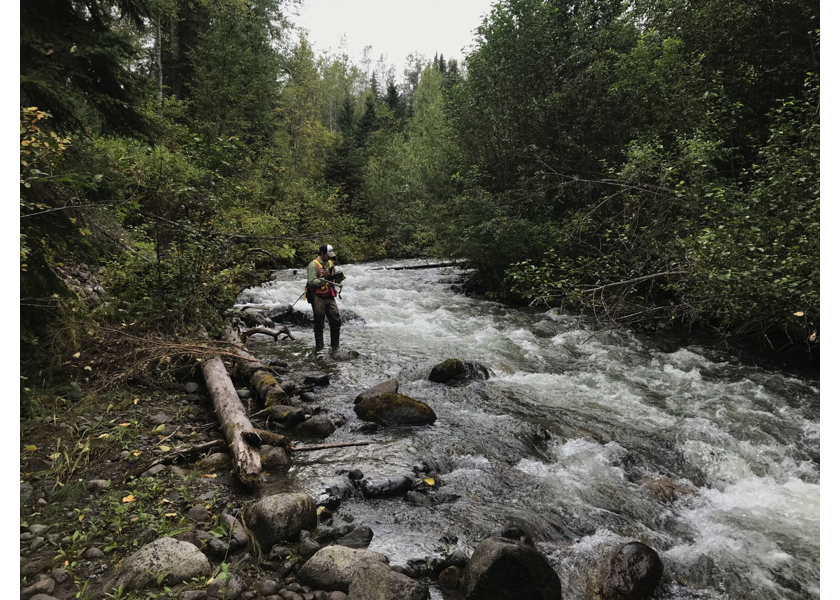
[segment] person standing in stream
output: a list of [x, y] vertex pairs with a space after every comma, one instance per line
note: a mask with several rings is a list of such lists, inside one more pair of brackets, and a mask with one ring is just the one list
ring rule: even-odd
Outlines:
[[307, 298], [313, 306], [316, 353], [324, 348], [324, 340], [323, 336], [325, 316], [329, 321], [330, 329], [330, 344], [332, 348], [337, 348], [339, 344], [341, 321], [338, 307], [335, 298], [336, 294], [335, 285], [345, 278], [342, 273], [335, 273], [335, 254], [331, 245], [325, 244], [320, 247], [318, 256], [308, 265], [307, 274]]

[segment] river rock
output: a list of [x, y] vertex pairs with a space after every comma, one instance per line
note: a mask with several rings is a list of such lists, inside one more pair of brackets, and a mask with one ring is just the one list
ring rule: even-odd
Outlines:
[[543, 555], [534, 548], [526, 544], [505, 538], [490, 537], [481, 542], [468, 562], [462, 576], [460, 589], [465, 600], [518, 600], [524, 598], [531, 600], [558, 600], [562, 599], [560, 578]]
[[475, 362], [464, 361], [459, 358], [451, 358], [434, 366], [429, 376], [429, 380], [434, 382], [443, 383], [451, 381], [462, 381], [485, 380], [489, 378], [489, 371], [485, 366]]
[[276, 470], [287, 469], [292, 466], [292, 459], [283, 447], [277, 447], [263, 446], [261, 450], [261, 458], [263, 469]]
[[648, 479], [643, 482], [643, 488], [655, 499], [663, 503], [671, 503], [680, 495], [693, 493], [690, 490], [680, 485], [668, 478], [663, 478], [655, 480]]
[[439, 584], [446, 587], [456, 588], [459, 586], [462, 572], [462, 568], [455, 566], [449, 566], [442, 571], [438, 577]]
[[231, 547], [243, 548], [247, 547], [249, 542], [249, 538], [242, 525], [238, 519], [229, 513], [223, 512], [220, 517], [221, 521], [227, 528], [231, 535]]
[[319, 551], [321, 547], [320, 544], [310, 537], [307, 537], [301, 541], [298, 547], [298, 552], [303, 558], [307, 559], [311, 557]]
[[306, 436], [321, 438], [321, 439], [329, 437], [332, 433], [336, 431], [336, 426], [326, 414], [319, 414], [308, 419], [297, 425], [294, 429], [295, 434]]
[[387, 393], [362, 399], [354, 408], [356, 415], [362, 420], [376, 423], [383, 426], [420, 425], [429, 425], [435, 423], [436, 415], [432, 408], [427, 404], [403, 394], [395, 393]]
[[428, 600], [430, 596], [428, 588], [406, 576], [392, 570], [385, 564], [377, 562], [368, 562], [359, 566], [349, 588], [349, 597], [355, 600]]
[[231, 573], [227, 573], [225, 577], [221, 574], [208, 584], [206, 589], [208, 598], [213, 599], [235, 600], [241, 596], [244, 590], [244, 586], [239, 577]]
[[32, 597], [40, 594], [44, 594], [48, 595], [53, 593], [56, 583], [52, 578], [47, 578], [34, 583], [21, 591], [20, 596], [22, 600], [27, 600]]
[[278, 422], [288, 428], [292, 428], [303, 422], [306, 418], [306, 412], [303, 408], [281, 405], [275, 405], [270, 408], [269, 417], [270, 421]]
[[362, 325], [366, 324], [365, 319], [353, 311], [351, 310], [342, 308], [340, 312], [340, 317], [342, 325], [354, 324], [355, 325]]
[[229, 545], [225, 539], [218, 538], [210, 533], [205, 531], [199, 530], [195, 532], [195, 537], [199, 543], [198, 548], [207, 555], [218, 558], [225, 558], [230, 550]]
[[309, 495], [300, 493], [278, 494], [260, 498], [246, 514], [246, 519], [248, 527], [253, 533], [263, 548], [268, 549], [277, 543], [282, 541], [298, 539], [301, 531], [314, 529], [317, 525], [316, 506], [315, 502]]
[[304, 376], [304, 384], [307, 385], [311, 384], [317, 386], [328, 386], [330, 382], [329, 381], [329, 374], [325, 373], [309, 373]]
[[390, 496], [398, 495], [408, 492], [413, 486], [414, 480], [407, 476], [394, 476], [396, 477], [365, 479], [361, 482], [361, 487], [363, 495], [367, 498]]
[[623, 545], [610, 559], [607, 575], [602, 584], [601, 593], [604, 600], [643, 600], [651, 595], [658, 584], [664, 570], [664, 566], [657, 552], [645, 544], [635, 541]]
[[178, 541], [170, 537], [164, 537], [148, 544], [127, 558], [115, 576], [104, 588], [106, 592], [123, 586], [124, 591], [136, 590], [156, 582], [155, 574], [162, 572], [166, 573], [163, 583], [172, 586], [190, 580], [194, 577], [205, 578], [211, 574], [212, 570], [208, 560], [193, 544]]
[[240, 316], [249, 327], [262, 327], [273, 328], [274, 322], [269, 318], [266, 315], [262, 310], [253, 307], [245, 309]]
[[198, 465], [200, 469], [211, 471], [223, 470], [230, 467], [230, 457], [225, 453], [221, 452], [217, 452], [206, 457], [199, 461]]
[[277, 304], [266, 309], [264, 313], [266, 317], [277, 323], [282, 322], [288, 318], [292, 311], [292, 306], [289, 304]]
[[347, 593], [358, 568], [362, 565], [371, 562], [388, 563], [388, 558], [382, 554], [368, 550], [354, 549], [343, 546], [328, 546], [320, 550], [308, 561], [303, 566], [297, 576], [300, 582], [313, 588], [328, 591], [338, 590]]
[[374, 534], [370, 527], [362, 525], [353, 530], [352, 532], [342, 537], [336, 541], [336, 544], [352, 548], [361, 549], [367, 548], [370, 544]]
[[357, 395], [353, 404], [357, 404], [364, 399], [373, 397], [388, 393], [394, 394], [398, 392], [399, 384], [397, 379], [390, 379], [390, 380], [380, 383], [364, 391]]

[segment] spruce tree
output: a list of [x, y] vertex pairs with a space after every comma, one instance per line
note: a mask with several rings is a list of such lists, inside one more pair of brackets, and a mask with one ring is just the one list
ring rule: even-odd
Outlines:
[[138, 32], [142, 32], [150, 15], [146, 2], [98, 0], [26, 0], [20, 4], [20, 101], [22, 106], [35, 106], [52, 114], [51, 126], [63, 131], [81, 131], [88, 127], [101, 129], [106, 132], [135, 133], [147, 130], [148, 122], [137, 107], [152, 93], [151, 81], [138, 70], [130, 67], [143, 55]]

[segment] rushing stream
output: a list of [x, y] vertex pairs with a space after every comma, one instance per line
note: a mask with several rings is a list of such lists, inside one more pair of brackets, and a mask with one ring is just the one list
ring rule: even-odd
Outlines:
[[[268, 485], [269, 490], [302, 489], [317, 497], [341, 470], [359, 468], [368, 477], [411, 474], [411, 467], [421, 459], [440, 473], [441, 493], [457, 494], [457, 500], [428, 507], [406, 503], [401, 498], [344, 500], [337, 514], [371, 527], [375, 533], [370, 549], [389, 555], [392, 565], [442, 553], [445, 546], [468, 550], [487, 534], [513, 524], [529, 532], [561, 576], [564, 599], [585, 599], [581, 577], [597, 546], [611, 540], [640, 540], [657, 549], [665, 565], [663, 598], [772, 599], [819, 598], [820, 438], [819, 383], [734, 363], [727, 356], [692, 346], [668, 353], [650, 341], [626, 332], [595, 333], [575, 317], [534, 309], [517, 309], [450, 291], [459, 273], [450, 269], [395, 270], [383, 268], [420, 262], [384, 262], [341, 267], [347, 277], [339, 307], [361, 317], [342, 326], [342, 346], [361, 353], [355, 361], [335, 362], [326, 352], [315, 358], [312, 329], [294, 328], [296, 341], [276, 342], [266, 337], [249, 343], [261, 356], [280, 358], [301, 371], [329, 371], [332, 385], [319, 391], [318, 404], [348, 420], [325, 443], [369, 439], [373, 445], [297, 454], [291, 473]], [[398, 378], [401, 392], [429, 403], [439, 417], [433, 426], [362, 433], [354, 430], [362, 423], [353, 413], [353, 398], [364, 389], [391, 378]], [[453, 387], [427, 381], [431, 366], [453, 356], [482, 363], [491, 370], [491, 379]], [[280, 272], [276, 281], [243, 292], [241, 302], [255, 304], [292, 303], [303, 290], [305, 270]], [[679, 491], [670, 502], [654, 497], [655, 481]], [[312, 312], [302, 300], [294, 308]]]

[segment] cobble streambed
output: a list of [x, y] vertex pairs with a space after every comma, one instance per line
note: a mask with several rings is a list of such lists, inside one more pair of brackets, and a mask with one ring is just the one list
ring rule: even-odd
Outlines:
[[[657, 549], [665, 565], [661, 598], [711, 598], [802, 599], [819, 597], [820, 428], [819, 383], [738, 363], [726, 355], [691, 346], [664, 352], [653, 341], [625, 332], [596, 333], [575, 317], [549, 310], [518, 309], [454, 292], [460, 272], [448, 268], [393, 270], [420, 262], [383, 262], [342, 267], [347, 277], [338, 307], [353, 318], [342, 327], [342, 345], [361, 354], [352, 361], [334, 361], [327, 352], [315, 356], [312, 329], [296, 328], [294, 342], [252, 338], [248, 345], [263, 357], [278, 357], [296, 370], [329, 372], [332, 384], [318, 390], [318, 403], [328, 412], [345, 416], [347, 423], [323, 442], [370, 440], [372, 445], [296, 454], [291, 472], [265, 485], [264, 494], [298, 488], [318, 497], [342, 470], [360, 469], [367, 478], [408, 474], [420, 463], [439, 474], [441, 502], [422, 507], [397, 498], [365, 500], [355, 495], [344, 500], [336, 515], [373, 528], [371, 549], [388, 555], [393, 565], [459, 548], [468, 551], [491, 531], [514, 525], [528, 532], [561, 576], [564, 598], [586, 598], [585, 567], [601, 545], [618, 540], [639, 540]], [[438, 416], [433, 426], [360, 432], [352, 401], [359, 392], [390, 378], [398, 379], [401, 392], [430, 404]], [[276, 280], [242, 293], [241, 303], [264, 305], [293, 302], [303, 291], [304, 271], [279, 271]], [[428, 381], [431, 366], [451, 357], [480, 362], [492, 372], [488, 380], [453, 386]], [[312, 312], [302, 300], [294, 309]]]

